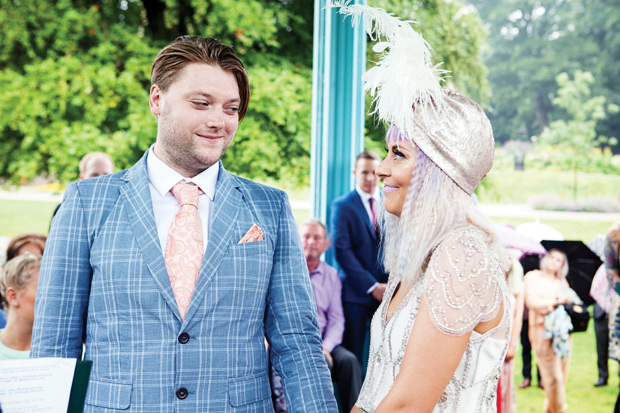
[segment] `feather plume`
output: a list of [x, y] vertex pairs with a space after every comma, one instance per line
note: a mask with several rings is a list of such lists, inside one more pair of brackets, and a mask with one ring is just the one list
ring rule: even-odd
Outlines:
[[422, 109], [420, 113], [425, 124], [429, 110], [440, 109], [443, 96], [440, 82], [448, 71], [439, 68], [440, 65], [432, 65], [430, 46], [422, 36], [414, 30], [411, 24], [418, 24], [414, 21], [404, 21], [382, 9], [358, 4], [351, 5], [349, 0], [334, 0], [330, 7], [338, 7], [341, 14], [352, 17], [352, 25], [358, 24], [362, 16], [366, 32], [373, 41], [383, 40], [375, 44], [373, 50], [381, 55], [380, 61], [363, 75], [364, 88], [373, 98], [373, 114], [377, 114], [379, 119], [390, 125], [395, 124], [401, 131], [405, 131], [410, 137], [413, 123], [413, 105], [416, 104], [416, 110]]

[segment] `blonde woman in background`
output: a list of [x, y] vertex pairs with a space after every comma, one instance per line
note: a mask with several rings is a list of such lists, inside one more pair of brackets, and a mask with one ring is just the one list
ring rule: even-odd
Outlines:
[[572, 336], [568, 334], [568, 342], [563, 344], [569, 353], [558, 354], [558, 349], [554, 347], [554, 341], [550, 338], [545, 338], [545, 321], [548, 316], [557, 309], [561, 311], [560, 306], [571, 302], [571, 290], [566, 279], [568, 272], [568, 263], [566, 255], [562, 251], [553, 249], [541, 261], [540, 270], [534, 270], [527, 273], [524, 280], [525, 303], [529, 310], [529, 336], [544, 384], [545, 397], [544, 408], [545, 412], [556, 413], [565, 412], [567, 408], [566, 397], [566, 388], [570, 351], [572, 344]]
[[7, 314], [7, 322], [4, 329], [0, 330], [0, 360], [17, 359], [25, 359], [29, 357], [33, 323], [34, 319], [34, 307], [39, 275], [41, 260], [41, 256], [27, 253], [18, 256], [9, 261], [0, 272], [0, 304]]

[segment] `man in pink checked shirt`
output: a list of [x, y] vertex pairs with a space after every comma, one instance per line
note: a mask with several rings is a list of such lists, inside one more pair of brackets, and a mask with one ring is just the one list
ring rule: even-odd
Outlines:
[[[362, 384], [362, 368], [356, 356], [351, 352], [341, 345], [344, 331], [344, 318], [341, 297], [342, 285], [337, 270], [325, 262], [321, 260], [321, 255], [328, 249], [327, 229], [321, 221], [313, 218], [301, 225], [299, 229], [310, 278], [317, 306], [319, 328], [323, 341], [323, 352], [331, 372], [332, 378], [337, 384], [342, 409], [349, 412], [357, 400]], [[287, 411], [286, 405], [277, 388], [279, 378], [275, 377], [274, 381], [275, 385], [274, 391], [276, 412], [281, 413]]]

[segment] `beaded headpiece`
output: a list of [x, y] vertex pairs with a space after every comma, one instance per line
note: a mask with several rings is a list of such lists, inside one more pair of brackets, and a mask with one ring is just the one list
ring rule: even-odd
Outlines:
[[494, 154], [494, 140], [491, 125], [482, 108], [474, 101], [456, 92], [441, 88], [440, 82], [448, 72], [432, 65], [429, 45], [420, 34], [413, 29], [414, 21], [403, 21], [381, 9], [359, 4], [352, 4], [348, 1], [334, 1], [332, 5], [338, 7], [341, 14], [352, 17], [354, 25], [363, 17], [365, 29], [372, 40], [379, 40], [372, 49], [382, 55], [380, 61], [363, 75], [364, 88], [373, 97], [374, 113], [382, 121], [391, 126], [391, 134], [418, 147], [461, 188], [470, 196], [491, 168]]

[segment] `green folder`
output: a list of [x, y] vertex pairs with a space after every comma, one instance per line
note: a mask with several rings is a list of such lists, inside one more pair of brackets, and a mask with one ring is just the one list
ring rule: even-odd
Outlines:
[[77, 361], [72, 384], [67, 413], [82, 413], [84, 405], [89, 379], [91, 369], [92, 365], [92, 361]]

